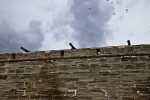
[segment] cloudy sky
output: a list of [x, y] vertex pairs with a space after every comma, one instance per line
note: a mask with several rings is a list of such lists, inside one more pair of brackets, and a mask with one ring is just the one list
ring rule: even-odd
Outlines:
[[131, 40], [131, 44], [135, 45], [140, 44], [150, 44], [150, 5], [150, 0], [0, 0], [0, 53], [21, 52], [23, 51], [19, 47], [23, 47], [31, 51], [46, 50], [70, 49], [69, 43], [71, 42], [76, 48], [80, 48], [99, 47], [108, 46], [127, 45], [127, 40]]

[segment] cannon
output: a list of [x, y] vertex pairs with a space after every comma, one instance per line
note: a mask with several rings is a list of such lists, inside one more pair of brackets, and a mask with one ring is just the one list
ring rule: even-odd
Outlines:
[[131, 45], [130, 40], [127, 40], [128, 45], [130, 46]]
[[77, 49], [71, 44], [73, 43], [69, 43], [69, 44], [71, 47], [71, 49]]
[[22, 47], [20, 48], [26, 52], [30, 52], [30, 51]]

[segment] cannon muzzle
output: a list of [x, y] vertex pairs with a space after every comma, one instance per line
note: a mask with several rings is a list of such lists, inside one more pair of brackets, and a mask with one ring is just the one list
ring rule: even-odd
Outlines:
[[131, 45], [130, 40], [127, 40], [128, 45], [130, 46]]

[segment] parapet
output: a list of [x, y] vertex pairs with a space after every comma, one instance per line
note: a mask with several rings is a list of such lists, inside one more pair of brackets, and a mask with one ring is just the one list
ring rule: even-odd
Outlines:
[[26, 60], [33, 60], [56, 59], [65, 59], [85, 57], [85, 58], [96, 57], [104, 57], [113, 56], [134, 55], [150, 55], [150, 45], [134, 45], [130, 46], [124, 45], [126, 46], [115, 46], [103, 47], [89, 48], [77, 49], [73, 49], [57, 50], [40, 51], [33, 52], [29, 52], [15, 53], [10, 53], [0, 54], [0, 62], [5, 61], [9, 61]]

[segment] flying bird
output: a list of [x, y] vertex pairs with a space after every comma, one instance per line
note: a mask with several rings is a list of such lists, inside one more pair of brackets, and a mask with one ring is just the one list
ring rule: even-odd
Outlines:
[[110, 2], [113, 3], [115, 2]]
[[91, 8], [88, 9], [91, 10]]
[[115, 15], [115, 13], [112, 14]]
[[106, 0], [108, 1], [110, 0]]
[[126, 13], [128, 13], [128, 9], [126, 9]]

